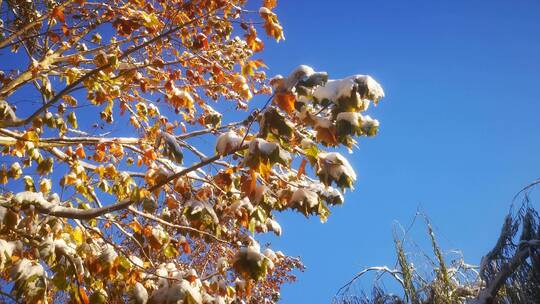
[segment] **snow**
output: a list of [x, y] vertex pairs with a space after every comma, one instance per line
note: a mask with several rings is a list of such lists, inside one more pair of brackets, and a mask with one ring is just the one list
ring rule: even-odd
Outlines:
[[[153, 292], [148, 303], [163, 304], [191, 303], [202, 303], [202, 295], [200, 289], [195, 285], [197, 284], [192, 284], [186, 280], [181, 280], [180, 282], [177, 281], [170, 284], [170, 286], [164, 286]], [[189, 296], [190, 300], [186, 300]]]
[[370, 76], [368, 75], [355, 75], [354, 78], [355, 82], [363, 86], [367, 89], [366, 95], [364, 96], [360, 96], [364, 99], [365, 98], [377, 102], [385, 96], [385, 95], [384, 91], [379, 83]]
[[11, 257], [16, 249], [18, 249], [22, 248], [22, 244], [20, 242], [8, 241], [1, 239], [0, 240], [0, 271], [4, 269], [4, 267], [8, 261], [11, 261]]
[[261, 8], [260, 6], [259, 13], [261, 16], [266, 15], [273, 15], [272, 11], [266, 7], [262, 6]]
[[264, 255], [269, 259], [273, 261], [275, 261], [279, 258], [278, 257], [275, 252], [271, 249], [270, 248], [266, 248], [263, 252], [263, 256]]
[[15, 162], [10, 166], [10, 170], [14, 172], [20, 172], [22, 169], [20, 164], [18, 163], [20, 162]]
[[269, 190], [267, 186], [263, 185], [257, 185], [254, 191], [253, 198], [253, 200], [255, 204], [260, 204], [264, 199], [266, 194]]
[[273, 231], [276, 235], [281, 236], [282, 232], [282, 229], [278, 222], [270, 218], [269, 217], [266, 221], [266, 226], [269, 231]]
[[313, 208], [317, 206], [319, 203], [319, 199], [317, 193], [313, 191], [304, 188], [300, 188], [295, 191], [292, 196], [290, 202], [290, 204], [295, 205], [293, 204], [298, 204], [302, 206], [306, 203], [309, 208]]
[[306, 65], [300, 65], [291, 72], [287, 78], [285, 82], [285, 89], [290, 90], [301, 80], [307, 79], [310, 76], [316, 72], [310, 67]]
[[234, 282], [237, 288], [241, 290], [244, 290], [246, 286], [246, 281], [242, 279], [238, 278], [236, 278]]
[[55, 253], [54, 239], [53, 239], [52, 235], [48, 235], [40, 244], [39, 246], [40, 248], [39, 253], [40, 257], [45, 258], [47, 258]]
[[219, 221], [218, 217], [210, 203], [196, 200], [191, 200], [186, 203], [186, 207], [187, 205], [191, 210], [190, 215], [194, 215], [201, 212], [201, 211], [206, 210], [209, 215], [211, 216], [214, 223], [218, 223]]
[[110, 265], [112, 265], [118, 256], [112, 245], [108, 244], [106, 244], [103, 249], [99, 257], [100, 260]]
[[336, 120], [339, 121], [346, 121], [352, 126], [358, 127], [360, 123], [359, 124], [360, 118], [361, 117], [358, 113], [354, 112], [342, 112], [338, 114]]
[[217, 140], [216, 145], [216, 150], [219, 155], [225, 155], [238, 148], [242, 142], [242, 137], [238, 136], [234, 131], [231, 130], [227, 132], [220, 135]]
[[318, 174], [323, 174], [331, 176], [335, 180], [339, 180], [343, 174], [349, 177], [352, 181], [356, 181], [357, 176], [347, 159], [340, 154], [336, 152], [320, 152], [318, 158], [319, 156], [319, 163]]
[[156, 226], [152, 228], [151, 232], [153, 237], [157, 240], [162, 244], [166, 243], [168, 239], [168, 235], [166, 231], [164, 230], [162, 226]]
[[331, 120], [327, 118], [321, 117], [316, 116], [315, 119], [314, 127], [317, 128], [329, 129], [332, 125], [332, 121]]
[[[250, 143], [248, 151], [244, 159], [244, 163], [248, 163], [254, 159], [257, 155], [261, 155], [264, 159], [269, 159], [271, 155], [278, 151], [279, 155], [278, 157], [279, 159], [278, 161], [282, 163], [286, 163], [290, 162], [291, 158], [290, 154], [285, 150], [280, 148], [277, 143], [270, 142], [265, 140], [261, 138], [254, 138]], [[259, 152], [259, 154], [256, 153]]]
[[73, 255], [76, 253], [76, 246], [73, 244], [69, 244], [63, 239], [61, 238], [54, 241], [54, 246], [56, 251], [65, 254], [72, 256]]
[[269, 270], [273, 270], [275, 267], [274, 262], [271, 260], [265, 257], [267, 261], [267, 267]]
[[33, 262], [25, 258], [23, 258], [17, 262], [14, 266], [11, 271], [11, 277], [16, 281], [20, 280], [25, 281], [34, 276], [42, 277], [46, 275], [43, 267], [39, 264]]
[[[161, 164], [157, 167], [160, 173], [166, 176], [170, 176], [183, 170], [187, 168], [184, 167], [176, 164], [172, 161], [166, 158], [160, 158], [159, 160]], [[196, 171], [191, 171], [186, 175], [190, 178], [197, 179], [201, 179], [201, 176], [198, 175]]]
[[43, 193], [39, 192], [35, 192], [25, 191], [16, 194], [13, 199], [16, 204], [23, 204], [25, 203], [36, 204], [40, 205], [45, 208], [49, 208], [53, 205], [52, 204], [44, 198]]
[[260, 251], [260, 247], [258, 243], [254, 243], [246, 248], [246, 256], [248, 260], [254, 261], [258, 261], [262, 259], [262, 256]]
[[354, 81], [348, 77], [344, 79], [334, 80], [329, 80], [326, 84], [315, 89], [313, 93], [313, 97], [320, 101], [327, 99], [328, 100], [336, 102], [341, 96], [349, 97], [354, 86]]
[[193, 103], [194, 101], [193, 97], [187, 92], [184, 90], [174, 87], [172, 91], [172, 94], [170, 98], [173, 105], [178, 106], [183, 106], [188, 105]]
[[278, 91], [284, 88], [285, 88], [285, 80], [283, 76], [279, 74], [278, 74], [273, 77], [269, 79], [269, 83], [275, 91]]
[[279, 146], [275, 143], [269, 142], [263, 139], [259, 138], [254, 138], [256, 139], [252, 140], [249, 146], [249, 152], [251, 153], [255, 153], [256, 149], [257, 149], [262, 153], [267, 156], [268, 156], [273, 153], [276, 149], [279, 149]]
[[363, 115], [361, 119], [362, 123], [362, 127], [365, 128], [378, 127], [380, 124], [378, 120], [372, 118], [368, 115], [364, 116]]
[[235, 202], [228, 207], [228, 212], [233, 213], [238, 216], [242, 216], [242, 212], [241, 209], [245, 209], [248, 213], [252, 212], [254, 208], [250, 201], [248, 197], [244, 197], [244, 198]]
[[90, 275], [89, 271], [84, 267], [83, 261], [81, 257], [77, 256], [76, 256], [73, 258], [76, 270], [76, 273], [82, 277], [89, 277]]
[[315, 89], [313, 95], [317, 100], [321, 101], [326, 99], [331, 101], [337, 103], [340, 98], [345, 97], [351, 97], [353, 88], [356, 87], [361, 86], [360, 91], [365, 90], [363, 96], [359, 95], [360, 99], [369, 99], [376, 102], [384, 97], [384, 92], [380, 84], [371, 77], [367, 75], [354, 75], [341, 79], [333, 80], [329, 80], [326, 84]]

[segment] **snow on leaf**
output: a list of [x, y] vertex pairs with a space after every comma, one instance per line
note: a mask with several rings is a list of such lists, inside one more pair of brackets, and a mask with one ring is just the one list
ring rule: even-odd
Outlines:
[[233, 151], [239, 147], [242, 141], [242, 137], [238, 136], [234, 131], [231, 130], [227, 132], [220, 135], [217, 140], [216, 145], [216, 150], [219, 155], [225, 155]]
[[318, 154], [317, 167], [317, 174], [321, 180], [325, 185], [329, 185], [334, 182], [341, 188], [352, 188], [353, 183], [356, 181], [356, 174], [347, 159], [340, 154], [336, 152], [322, 152]]

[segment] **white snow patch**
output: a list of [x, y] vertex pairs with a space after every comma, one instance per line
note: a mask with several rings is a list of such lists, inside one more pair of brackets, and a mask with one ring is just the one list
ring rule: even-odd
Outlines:
[[362, 99], [368, 99], [378, 101], [384, 97], [384, 91], [378, 82], [368, 75], [354, 75], [342, 79], [330, 80], [323, 86], [316, 88], [313, 95], [317, 100], [321, 100], [327, 99], [336, 103], [341, 97], [351, 97], [353, 88], [356, 86], [361, 85], [366, 88], [365, 96], [358, 96]]
[[357, 176], [347, 159], [340, 154], [336, 152], [322, 152], [318, 154], [319, 159], [319, 163], [318, 174], [323, 174], [331, 176], [335, 180], [339, 180], [343, 174], [349, 177], [352, 181], [356, 181]]
[[276, 235], [281, 236], [282, 232], [282, 229], [279, 223], [276, 221], [270, 218], [269, 217], [266, 221], [266, 226], [269, 231], [273, 231]]
[[365, 128], [375, 127], [379, 127], [380, 124], [378, 120], [372, 118], [368, 115], [361, 117], [362, 127]]
[[219, 221], [218, 217], [214, 210], [212, 205], [210, 203], [196, 200], [191, 200], [186, 203], [186, 207], [187, 205], [191, 210], [191, 215], [194, 215], [205, 210], [206, 210], [209, 215], [211, 216], [214, 223], [218, 223]]
[[217, 140], [216, 145], [216, 150], [219, 155], [223, 155], [227, 154], [236, 149], [239, 147], [242, 141], [242, 137], [238, 136], [234, 131], [231, 130], [227, 132], [220, 135]]
[[11, 277], [16, 281], [20, 280], [25, 281], [34, 276], [43, 277], [45, 276], [45, 272], [43, 267], [39, 264], [29, 260], [25, 258], [23, 258], [16, 263], [11, 271]]
[[279, 149], [279, 146], [275, 143], [266, 141], [266, 140], [259, 138], [254, 138], [256, 139], [252, 140], [249, 146], [249, 152], [251, 153], [255, 153], [256, 149], [257, 149], [262, 153], [267, 156], [268, 156], [273, 153], [276, 149]]
[[11, 257], [16, 249], [18, 249], [22, 248], [22, 244], [19, 242], [12, 241], [8, 241], [1, 239], [0, 240], [0, 271], [4, 269], [5, 264], [9, 261], [11, 261]]
[[342, 112], [338, 114], [336, 120], [339, 121], [346, 121], [351, 125], [357, 127], [359, 126], [360, 117], [361, 117], [358, 113], [354, 112]]
[[292, 196], [290, 202], [291, 205], [298, 204], [302, 207], [305, 203], [309, 208], [313, 208], [316, 207], [319, 203], [319, 199], [317, 193], [313, 191], [304, 188], [300, 188], [295, 191]]
[[115, 261], [118, 256], [113, 246], [109, 244], [106, 244], [102, 250], [102, 251], [99, 257], [100, 260], [110, 265]]
[[144, 286], [140, 283], [138, 282], [134, 285], [132, 293], [132, 303], [135, 304], [145, 304], [148, 302], [148, 298], [149, 298], [148, 292]]

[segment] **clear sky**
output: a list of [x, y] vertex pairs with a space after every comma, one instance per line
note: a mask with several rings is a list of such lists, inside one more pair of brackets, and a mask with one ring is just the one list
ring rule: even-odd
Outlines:
[[[318, 218], [306, 219], [298, 214], [278, 214], [284, 235], [279, 238], [262, 238], [272, 241], [274, 249], [302, 258], [308, 270], [298, 275], [298, 283], [284, 287], [282, 303], [329, 303], [338, 288], [364, 267], [376, 265], [394, 265], [395, 259], [391, 230], [396, 221], [408, 225], [419, 207], [430, 217], [445, 249], [461, 249], [469, 263], [476, 264], [493, 244], [513, 196], [523, 186], [540, 176], [540, 1], [408, 0], [333, 0], [280, 0], [276, 11], [285, 30], [286, 41], [278, 43], [268, 40], [262, 57], [270, 68], [267, 75], [286, 74], [299, 64], [307, 64], [318, 70], [327, 71], [332, 79], [355, 74], [370, 74], [382, 84], [387, 94], [378, 107], [369, 110], [371, 116], [380, 120], [381, 125], [378, 137], [360, 139], [360, 146], [349, 158], [359, 177], [354, 192], [347, 192], [345, 205], [334, 208], [327, 224], [321, 224]], [[420, 239], [427, 237], [420, 228], [413, 237]], [[265, 98], [260, 97], [253, 102], [263, 105]]]
[[[284, 214], [280, 216], [284, 232], [281, 238], [273, 240], [274, 247], [292, 255], [300, 255], [308, 268], [297, 283], [284, 288], [282, 303], [328, 303], [338, 288], [363, 267], [384, 264], [393, 265], [395, 259], [392, 238], [392, 226], [395, 220], [408, 225], [419, 206], [432, 220], [445, 249], [461, 248], [468, 262], [478, 264], [480, 258], [494, 243], [513, 195], [523, 186], [540, 175], [540, 1], [423, 1], [305, 0], [281, 1], [276, 10], [285, 29], [286, 41], [278, 43], [267, 41], [264, 57], [270, 68], [269, 74], [286, 74], [298, 64], [307, 64], [336, 78], [358, 73], [371, 74], [382, 84], [387, 94], [378, 107], [370, 109], [370, 114], [381, 121], [380, 134], [374, 138], [362, 138], [359, 149], [349, 156], [359, 178], [354, 192], [346, 194], [346, 205], [334, 209], [328, 223], [322, 224], [315, 218], [307, 221], [300, 215]], [[416, 237], [426, 238], [422, 228]]]

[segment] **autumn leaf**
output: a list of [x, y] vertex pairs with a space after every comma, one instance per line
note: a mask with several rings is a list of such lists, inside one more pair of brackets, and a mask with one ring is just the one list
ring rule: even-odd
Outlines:
[[56, 19], [62, 23], [65, 23], [64, 8], [60, 6], [55, 6], [57, 7], [54, 7], [51, 13], [51, 16]]
[[278, 105], [281, 109], [290, 114], [295, 110], [294, 105], [296, 101], [296, 98], [294, 94], [290, 92], [278, 92], [280, 93], [276, 93], [276, 95], [274, 98], [274, 103]]
[[53, 43], [57, 43], [61, 41], [61, 40], [60, 36], [56, 34], [57, 33], [51, 31], [48, 35], [50, 39]]
[[307, 162], [308, 161], [304, 158], [303, 158], [298, 170], [297, 174], [297, 178], [301, 178], [304, 174], [305, 176], [305, 170]]
[[337, 142], [335, 127], [332, 126], [328, 128], [320, 127], [316, 128], [317, 134], [316, 133], [316, 138], [319, 142], [320, 141], [329, 146], [334, 146], [338, 145], [338, 140]]
[[277, 0], [264, 0], [263, 5], [263, 7], [265, 7], [271, 10], [275, 8], [277, 5]]
[[79, 287], [78, 289], [81, 301], [84, 304], [90, 304], [90, 301], [85, 291], [82, 287]]

